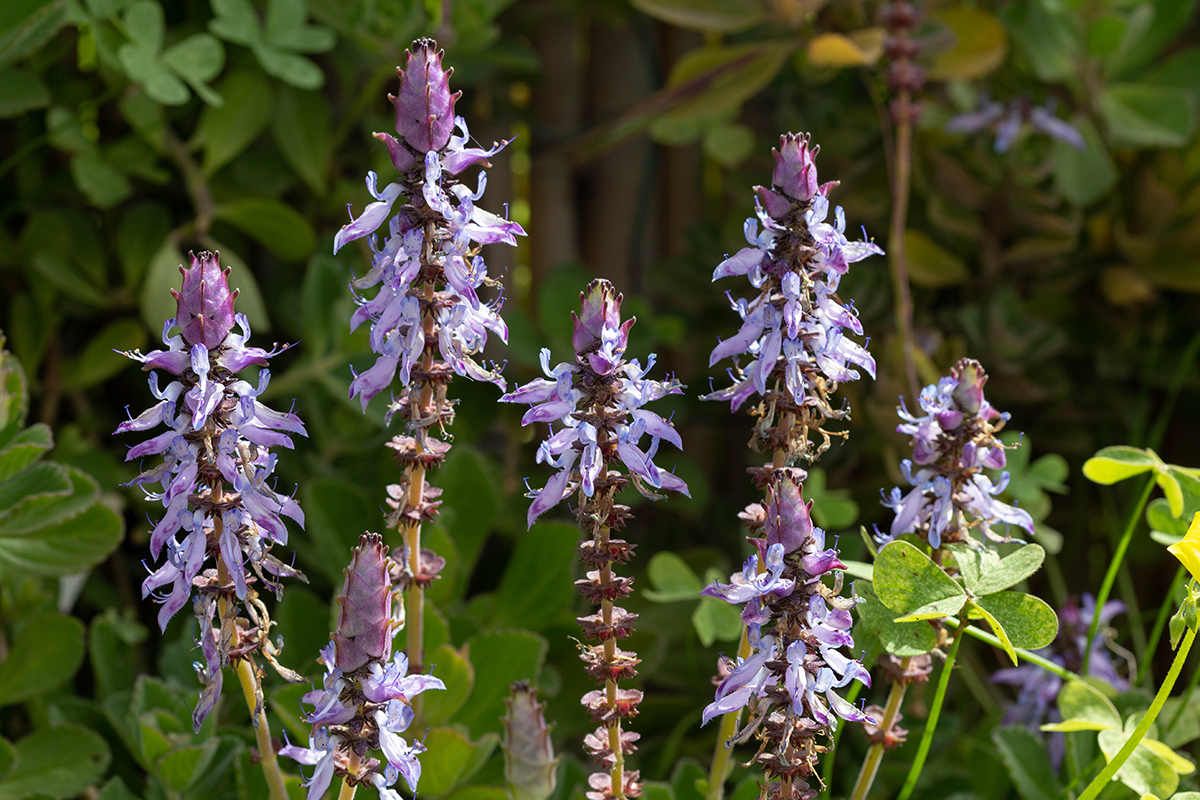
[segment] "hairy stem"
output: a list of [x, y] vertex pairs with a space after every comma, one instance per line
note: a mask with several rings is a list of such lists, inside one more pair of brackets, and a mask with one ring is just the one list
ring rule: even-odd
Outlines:
[[1077, 800], [1094, 800], [1101, 793], [1132, 754], [1160, 713], [1177, 679], [1196, 636], [1196, 631], [1189, 628], [1166, 677], [1151, 705], [1129, 738], [1115, 756], [1086, 788]]
[[256, 672], [250, 659], [246, 657], [238, 660], [236, 670], [248, 707], [255, 722], [256, 740], [260, 757], [260, 764], [268, 784], [271, 800], [288, 800], [283, 777], [272, 741], [269, 727], [264, 708], [259, 706], [257, 699], [260, 694]]
[[[875, 778], [884, 750], [884, 746], [881, 740], [873, 744], [865, 758], [851, 795], [850, 800], [865, 800]], [[892, 684], [882, 722], [879, 727], [881, 738], [889, 733], [896, 722], [907, 688], [907, 682], [898, 681]], [[900, 672], [907, 671], [911, 658], [904, 658], [900, 663]]]
[[1128, 519], [1126, 527], [1114, 553], [1099, 592], [1096, 597], [1095, 610], [1088, 632], [1081, 671], [1081, 675], [1087, 675], [1091, 651], [1091, 646], [1099, 626], [1101, 610], [1108, 599], [1113, 585], [1134, 531], [1147, 503], [1156, 480], [1153, 473], [1148, 479], [1141, 495]]
[[940, 715], [959, 647], [963, 638], [962, 633], [963, 629], [961, 626], [955, 635], [950, 649], [947, 655], [918, 749], [903, 786], [896, 800], [908, 800], [912, 793], [922, 771]]

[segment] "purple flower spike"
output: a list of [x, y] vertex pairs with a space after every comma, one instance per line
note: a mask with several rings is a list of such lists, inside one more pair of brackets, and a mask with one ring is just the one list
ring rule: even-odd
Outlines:
[[441, 62], [445, 52], [437, 50], [437, 43], [429, 39], [419, 39], [413, 43], [411, 50], [406, 51], [407, 63], [403, 69], [396, 68], [401, 82], [398, 96], [388, 96], [395, 108], [395, 127], [400, 136], [414, 149], [424, 152], [446, 148], [454, 125], [454, 106], [462, 92], [451, 93], [448, 83], [454, 69], [445, 70]]
[[339, 612], [336, 630], [333, 635], [336, 667], [346, 673], [352, 673], [371, 661], [386, 661], [390, 655], [395, 626], [392, 613], [393, 599], [389, 571], [391, 563], [387, 556], [388, 549], [378, 535], [364, 535], [353, 553], [351, 564], [344, 570], [345, 578], [342, 593], [338, 598]]
[[177, 320], [185, 341], [203, 345], [210, 350], [216, 349], [224, 340], [234, 325], [234, 303], [239, 291], [230, 292], [227, 280], [230, 268], [222, 270], [219, 264], [219, 253], [202, 252], [199, 256], [190, 253], [191, 268], [179, 267], [183, 277], [181, 291], [170, 290], [177, 303]]
[[776, 162], [771, 183], [794, 200], [802, 203], [810, 200], [819, 191], [815, 158], [820, 149], [818, 145], [809, 148], [810, 138], [808, 134], [787, 134], [781, 137], [780, 149], [772, 151]]

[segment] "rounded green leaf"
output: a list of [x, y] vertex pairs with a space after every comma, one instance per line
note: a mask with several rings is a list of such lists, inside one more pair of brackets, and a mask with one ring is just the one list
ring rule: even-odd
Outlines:
[[67, 360], [63, 370], [62, 379], [64, 388], [73, 391], [81, 390], [95, 385], [128, 368], [130, 360], [119, 352], [142, 348], [146, 341], [145, 328], [134, 319], [127, 317], [116, 321], [94, 333], [82, 351]]
[[468, 780], [487, 760], [498, 743], [498, 736], [489, 733], [472, 743], [461, 731], [448, 728], [433, 728], [428, 731], [425, 742], [429, 755], [421, 758], [422, 770], [420, 784], [420, 793], [436, 796], [447, 792]]
[[[475, 684], [467, 704], [454, 716], [454, 722], [465, 725], [472, 735], [480, 735], [489, 731], [500, 731], [500, 719], [504, 712], [504, 699], [508, 696], [511, 683], [518, 680], [535, 680], [541, 669], [549, 645], [543, 637], [529, 631], [511, 630], [478, 635], [470, 639], [466, 646], [475, 676]], [[421, 787], [423, 791], [435, 792]]]
[[101, 615], [93, 618], [89, 628], [88, 649], [89, 658], [96, 681], [97, 694], [102, 697], [118, 691], [132, 690], [137, 674], [138, 651], [136, 646], [147, 638], [147, 629], [136, 621], [131, 609], [126, 609], [124, 614], [118, 614], [117, 609], [109, 608]]
[[967, 598], [963, 589], [923, 552], [905, 541], [894, 541], [885, 546], [879, 553], [874, 566], [875, 589], [880, 600], [900, 618], [927, 619], [953, 615], [959, 611]]
[[105, 505], [95, 504], [82, 513], [64, 522], [21, 535], [6, 536], [0, 528], [0, 572], [18, 572], [25, 571], [45, 576], [59, 576], [87, 570], [107, 557], [120, 542], [124, 532], [124, 520]]
[[84, 647], [83, 626], [76, 618], [59, 615], [46, 615], [27, 622], [19, 628], [7, 658], [0, 666], [0, 706], [17, 703], [53, 689], [71, 678], [82, 663]]
[[315, 234], [309, 222], [295, 210], [279, 201], [265, 198], [246, 198], [217, 206], [214, 217], [233, 225], [274, 251], [281, 259], [298, 261], [304, 259], [312, 252], [316, 242]]
[[1070, 681], [1061, 690], [1057, 702], [1060, 713], [1064, 720], [1077, 720], [1089, 723], [1099, 730], [1119, 730], [1121, 726], [1121, 718], [1115, 706], [1099, 690], [1083, 681]]
[[1118, 180], [1119, 172], [1103, 140], [1091, 122], [1083, 117], [1074, 117], [1071, 122], [1085, 139], [1085, 149], [1081, 151], [1065, 141], [1055, 141], [1053, 155], [1055, 183], [1059, 191], [1074, 205], [1086, 206], [1107, 195]]
[[1170, 87], [1129, 83], [1109, 85], [1099, 96], [1099, 107], [1101, 115], [1115, 139], [1124, 144], [1135, 147], [1177, 147], [1186, 143], [1195, 127], [1196, 115], [1195, 99], [1189, 91]]
[[104, 774], [110, 760], [110, 751], [103, 737], [80, 725], [65, 725], [41, 729], [16, 742], [16, 765], [4, 780], [0, 782], [0, 800], [17, 800], [37, 794], [63, 800], [75, 797], [97, 781]]
[[716, 641], [734, 641], [740, 638], [743, 626], [739, 608], [717, 598], [701, 597], [691, 617], [693, 627], [696, 631], [702, 645], [706, 647], [710, 646]]
[[464, 655], [447, 643], [426, 655], [426, 660], [433, 668], [432, 674], [443, 681], [446, 686], [444, 691], [429, 691], [421, 694], [421, 708], [420, 723], [434, 725], [443, 724], [461, 707], [473, 690], [475, 679], [474, 667]]
[[272, 93], [270, 81], [256, 69], [243, 69], [231, 74], [218, 85], [217, 90], [225, 102], [221, 107], [207, 106], [201, 115], [192, 144], [202, 144], [204, 148], [203, 169], [205, 173], [211, 175], [238, 155], [260, 135], [270, 122], [272, 110]]
[[574, 570], [579, 533], [577, 526], [560, 523], [539, 523], [521, 535], [496, 592], [493, 622], [503, 626], [518, 626], [531, 630], [543, 630], [564, 615], [569, 616], [575, 589], [570, 579]]
[[1027, 578], [1039, 569], [1045, 558], [1045, 550], [1037, 544], [1026, 544], [1002, 559], [990, 551], [981, 551], [973, 548], [955, 546], [953, 552], [967, 588], [975, 596], [989, 595], [1006, 589]]
[[1058, 619], [1052, 608], [1039, 598], [1023, 593], [1005, 591], [978, 598], [975, 603], [1002, 626], [1007, 637], [1015, 648], [1034, 650], [1049, 645], [1058, 633]]
[[[1151, 794], [1164, 798], [1172, 797], [1178, 785], [1178, 775], [1168, 762], [1152, 750], [1139, 743], [1127, 760], [1116, 773], [1115, 779], [1123, 783], [1139, 795]], [[1102, 730], [1098, 736], [1098, 743], [1106, 758], [1111, 761], [1124, 745], [1136, 724], [1136, 720], [1130, 719], [1133, 724], [1126, 730]]]
[[695, 30], [721, 32], [736, 32], [753, 26], [765, 18], [766, 10], [761, 0], [632, 0], [634, 7], [651, 16], [676, 26]]
[[[39, 423], [22, 430], [0, 449], [0, 482], [7, 480], [34, 462], [53, 447], [53, 440], [51, 429], [43, 423]], [[0, 509], [4, 509], [5, 503], [0, 501]], [[0, 495], [4, 492], [0, 487]]]
[[647, 576], [653, 588], [642, 593], [653, 602], [670, 602], [696, 600], [703, 586], [699, 578], [681, 557], [671, 551], [660, 551], [651, 558], [647, 571]]
[[879, 639], [880, 645], [886, 652], [901, 658], [925, 654], [932, 651], [937, 646], [937, 634], [933, 626], [925, 622], [894, 622], [895, 612], [884, 606], [876, 595], [875, 589], [869, 582], [855, 583], [855, 592], [862, 600], [854, 607], [862, 628]]
[[1109, 485], [1154, 469], [1159, 460], [1147, 451], [1127, 446], [1113, 446], [1104, 448], [1085, 462], [1083, 469], [1084, 475], [1095, 483]]

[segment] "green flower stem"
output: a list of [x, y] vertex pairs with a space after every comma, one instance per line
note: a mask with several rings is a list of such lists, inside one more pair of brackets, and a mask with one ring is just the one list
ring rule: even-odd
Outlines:
[[248, 706], [255, 721], [256, 742], [258, 747], [261, 766], [268, 784], [270, 800], [288, 800], [283, 778], [271, 737], [270, 728], [263, 708], [259, 707], [257, 699], [260, 693], [256, 674], [248, 658], [240, 658], [237, 663], [236, 671]]
[[[876, 775], [884, 750], [882, 741], [872, 744], [864, 761], [849, 800], [865, 800]], [[887, 735], [893, 728], [900, 710], [909, 683], [902, 681], [897, 681], [892, 685], [879, 729], [881, 737]], [[900, 661], [900, 672], [906, 671], [911, 658], [906, 657]]]
[[[1015, 648], [1015, 652], [1019, 659], [1039, 666], [1065, 680], [1081, 680], [1080, 676], [1049, 660], [1031, 651]], [[1003, 650], [1002, 642], [994, 635], [974, 626], [968, 625], [964, 629], [966, 634]], [[946, 618], [943, 622], [954, 628], [960, 627], [958, 619]]]
[[[721, 718], [715, 750], [710, 769], [708, 790], [706, 794], [706, 800], [721, 800], [724, 792], [724, 786], [730, 767], [732, 748], [726, 744], [737, 730], [741, 715], [740, 711], [724, 714]], [[747, 632], [744, 627], [738, 651], [738, 659], [746, 659], [750, 654], [750, 645]]]
[[351, 774], [357, 776], [361, 761], [359, 755], [355, 752], [351, 751], [347, 768], [349, 774], [343, 780], [342, 786], [338, 796], [338, 800], [353, 800], [358, 785], [350, 783], [349, 778]]
[[[843, 733], [848, 726], [842, 724], [834, 732], [830, 752], [826, 754], [823, 766], [821, 780], [822, 786], [821, 797], [826, 798], [831, 797], [831, 786], [833, 777], [837, 748]], [[846, 693], [844, 699], [851, 704], [855, 703], [863, 687], [861, 683], [854, 682]]]
[[1087, 675], [1091, 651], [1091, 645], [1099, 626], [1100, 612], [1110, 595], [1112, 587], [1134, 531], [1147, 503], [1152, 490], [1155, 485], [1155, 476], [1151, 474], [1139, 499], [1130, 515], [1124, 532], [1118, 544], [1096, 599], [1095, 613], [1088, 631], [1081, 674]]
[[947, 655], [918, 749], [897, 800], [907, 800], [911, 795], [922, 771], [941, 712], [950, 678], [962, 640], [963, 627], [960, 627], [955, 635], [950, 649]]
[[1147, 677], [1152, 677], [1151, 668], [1152, 659], [1168, 620], [1174, 603], [1173, 598], [1187, 574], [1185, 568], [1181, 565], [1177, 570], [1173, 581], [1161, 605], [1148, 641], [1146, 653], [1139, 665], [1133, 685], [1140, 685]]
[[1129, 738], [1116, 755], [1079, 796], [1078, 800], [1093, 800], [1104, 790], [1138, 745], [1158, 716], [1177, 679], [1196, 636], [1196, 631], [1189, 629], [1177, 653], [1169, 671], [1151, 705]]

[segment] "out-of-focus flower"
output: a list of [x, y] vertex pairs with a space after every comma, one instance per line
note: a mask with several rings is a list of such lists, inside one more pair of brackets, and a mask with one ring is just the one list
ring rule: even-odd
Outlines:
[[[499, 315], [503, 294], [485, 303], [478, 297], [481, 287], [503, 288], [489, 276], [479, 247], [498, 242], [515, 245], [522, 226], [477, 207], [486, 186], [486, 173], [480, 173], [474, 191], [455, 177], [463, 170], [486, 161], [507, 143], [501, 142], [488, 149], [470, 147], [466, 122], [453, 111], [460, 94], [449, 92], [450, 71], [442, 67], [443, 54], [430, 39], [415, 40], [400, 75], [400, 93], [393, 97], [397, 137], [384, 133], [375, 134], [388, 148], [399, 179], [380, 190], [376, 173], [367, 174], [367, 190], [375, 200], [335, 236], [335, 252], [354, 240], [369, 236], [373, 255], [371, 269], [351, 284], [358, 291], [379, 287], [373, 299], [361, 298], [351, 320], [351, 330], [370, 320], [370, 345], [378, 357], [373, 367], [355, 377], [350, 391], [365, 406], [397, 377], [404, 388], [415, 382], [445, 383], [450, 377], [422, 362], [423, 353], [435, 343], [442, 360], [456, 374], [505, 386], [498, 369], [478, 361], [490, 331], [507, 341], [507, 328]], [[375, 232], [386, 224], [387, 235], [381, 242]]]
[[1007, 104], [985, 99], [979, 109], [954, 116], [945, 125], [945, 130], [950, 133], [975, 133], [990, 129], [995, 133], [994, 149], [998, 154], [1008, 151], [1026, 125], [1057, 140], [1065, 142], [1078, 150], [1086, 149], [1086, 143], [1081, 133], [1073, 126], [1055, 116], [1056, 102], [1052, 97], [1042, 106], [1035, 106], [1028, 97], [1022, 96], [1010, 100]]
[[544, 704], [537, 702], [537, 691], [522, 680], [510, 686], [510, 696], [505, 700], [506, 714], [502, 719], [504, 726], [503, 749], [505, 757], [505, 777], [514, 800], [543, 800], [553, 793], [556, 783], [556, 769], [561, 758], [555, 756], [549, 726], [545, 721]]
[[[1032, 533], [1035, 527], [1029, 512], [996, 499], [1008, 485], [1009, 475], [1003, 471], [995, 483], [984, 469], [1000, 470], [1006, 465], [1005, 447], [996, 436], [1010, 417], [994, 409], [982, 395], [987, 376], [978, 361], [962, 358], [946, 377], [923, 389], [918, 400], [923, 416], [908, 411], [902, 399], [898, 412], [903, 422], [896, 429], [912, 437], [913, 459], [904, 459], [899, 467], [906, 480], [913, 488], [906, 493], [896, 486], [883, 499], [883, 504], [895, 513], [888, 535], [878, 537], [882, 544], [906, 532], [919, 534], [936, 550], [945, 540], [981, 543], [988, 540], [1011, 541], [1011, 527], [1018, 527]], [[971, 539], [970, 529], [975, 529], [981, 539]], [[1004, 525], [1000, 533], [993, 526]]]
[[[364, 534], [345, 573], [337, 629], [318, 660], [327, 668], [322, 687], [307, 693], [302, 700], [313, 708], [304, 720], [312, 725], [308, 748], [287, 744], [279, 753], [316, 769], [306, 783], [308, 800], [320, 800], [336, 775], [347, 775], [351, 752], [362, 758], [354, 773], [357, 783], [371, 782], [384, 800], [399, 797], [390, 787], [402, 776], [412, 792], [416, 793], [422, 767], [417, 756], [427, 749], [421, 742], [408, 742], [401, 735], [413, 722], [412, 699], [426, 690], [445, 690], [445, 683], [431, 675], [408, 675], [408, 658], [402, 653], [391, 654], [391, 643], [395, 630], [393, 619], [393, 596], [389, 575], [392, 564], [378, 534]], [[370, 751], [382, 751], [383, 760], [363, 756]]]

